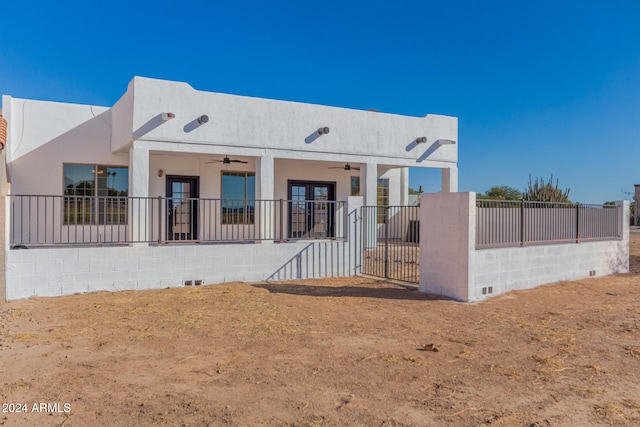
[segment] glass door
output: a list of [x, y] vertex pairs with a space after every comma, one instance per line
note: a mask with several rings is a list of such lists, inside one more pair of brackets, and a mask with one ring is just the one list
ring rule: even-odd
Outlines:
[[333, 238], [333, 222], [335, 206], [335, 183], [331, 182], [297, 181], [289, 181], [289, 230], [288, 237], [294, 239], [315, 238], [313, 239]]
[[289, 190], [290, 195], [289, 198], [289, 238], [297, 239], [305, 237], [308, 231], [307, 204], [307, 188], [305, 185], [295, 184], [291, 184]]
[[197, 225], [198, 203], [198, 177], [172, 176], [167, 176], [167, 240], [196, 240], [198, 235]]
[[329, 202], [329, 187], [325, 185], [317, 185], [312, 187], [313, 191], [313, 198], [314, 202], [312, 208], [312, 215], [313, 219], [312, 223], [312, 232], [314, 238], [322, 238], [320, 239], [331, 237], [329, 231], [331, 222], [329, 212], [330, 214], [332, 206]]

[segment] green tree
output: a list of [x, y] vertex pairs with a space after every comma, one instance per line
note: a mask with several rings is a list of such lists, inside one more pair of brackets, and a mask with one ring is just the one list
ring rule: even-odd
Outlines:
[[558, 186], [558, 181], [557, 179], [554, 187], [553, 182], [553, 174], [548, 182], [545, 182], [543, 178], [536, 178], [535, 182], [533, 182], [530, 174], [528, 187], [523, 196], [525, 200], [548, 202], [563, 202], [570, 203], [568, 196], [571, 189], [560, 190]]
[[494, 186], [483, 194], [478, 194], [477, 197], [479, 199], [502, 200], [520, 200], [522, 197], [522, 193], [517, 189], [506, 185], [504, 186]]

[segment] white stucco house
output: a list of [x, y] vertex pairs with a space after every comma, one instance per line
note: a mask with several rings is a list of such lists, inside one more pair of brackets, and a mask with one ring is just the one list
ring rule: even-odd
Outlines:
[[2, 96], [2, 115], [7, 123], [1, 163], [3, 251], [2, 294], [11, 299], [40, 295], [58, 295], [98, 290], [139, 289], [241, 280], [257, 280], [352, 275], [358, 273], [358, 237], [351, 214], [361, 205], [408, 205], [408, 167], [439, 168], [442, 172], [442, 192], [457, 192], [457, 118], [437, 115], [415, 117], [199, 91], [185, 83], [134, 77], [123, 96], [111, 107], [59, 103]]

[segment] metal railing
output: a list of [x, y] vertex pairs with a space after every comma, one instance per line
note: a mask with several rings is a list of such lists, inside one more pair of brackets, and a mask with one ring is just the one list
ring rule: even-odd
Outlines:
[[619, 205], [574, 204], [570, 203], [541, 202], [521, 200], [516, 201], [504, 200], [476, 200], [476, 248], [509, 247], [542, 244], [621, 239], [619, 228], [621, 218]]
[[363, 206], [361, 210], [362, 214], [362, 261], [361, 265], [362, 273], [380, 277], [416, 283], [419, 281], [419, 228], [420, 206]]
[[10, 241], [12, 247], [67, 245], [112, 245], [136, 243], [223, 242], [249, 242], [265, 240], [283, 241], [310, 239], [343, 239], [346, 220], [345, 202], [300, 200], [240, 200], [193, 198], [88, 196], [10, 195]]

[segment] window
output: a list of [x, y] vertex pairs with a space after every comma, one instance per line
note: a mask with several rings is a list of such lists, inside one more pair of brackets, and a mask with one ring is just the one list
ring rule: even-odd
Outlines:
[[254, 224], [255, 216], [255, 174], [251, 172], [222, 172], [222, 224]]
[[72, 164], [63, 164], [64, 188], [64, 224], [90, 225], [95, 224], [126, 224], [127, 220], [128, 172], [128, 167], [113, 166]]
[[352, 176], [351, 179], [351, 196], [360, 196], [360, 177], [358, 176]]
[[[377, 205], [380, 207], [389, 207], [389, 178], [378, 178], [377, 183]], [[385, 213], [386, 209], [382, 209], [378, 208], [378, 223], [380, 224], [384, 223]]]

